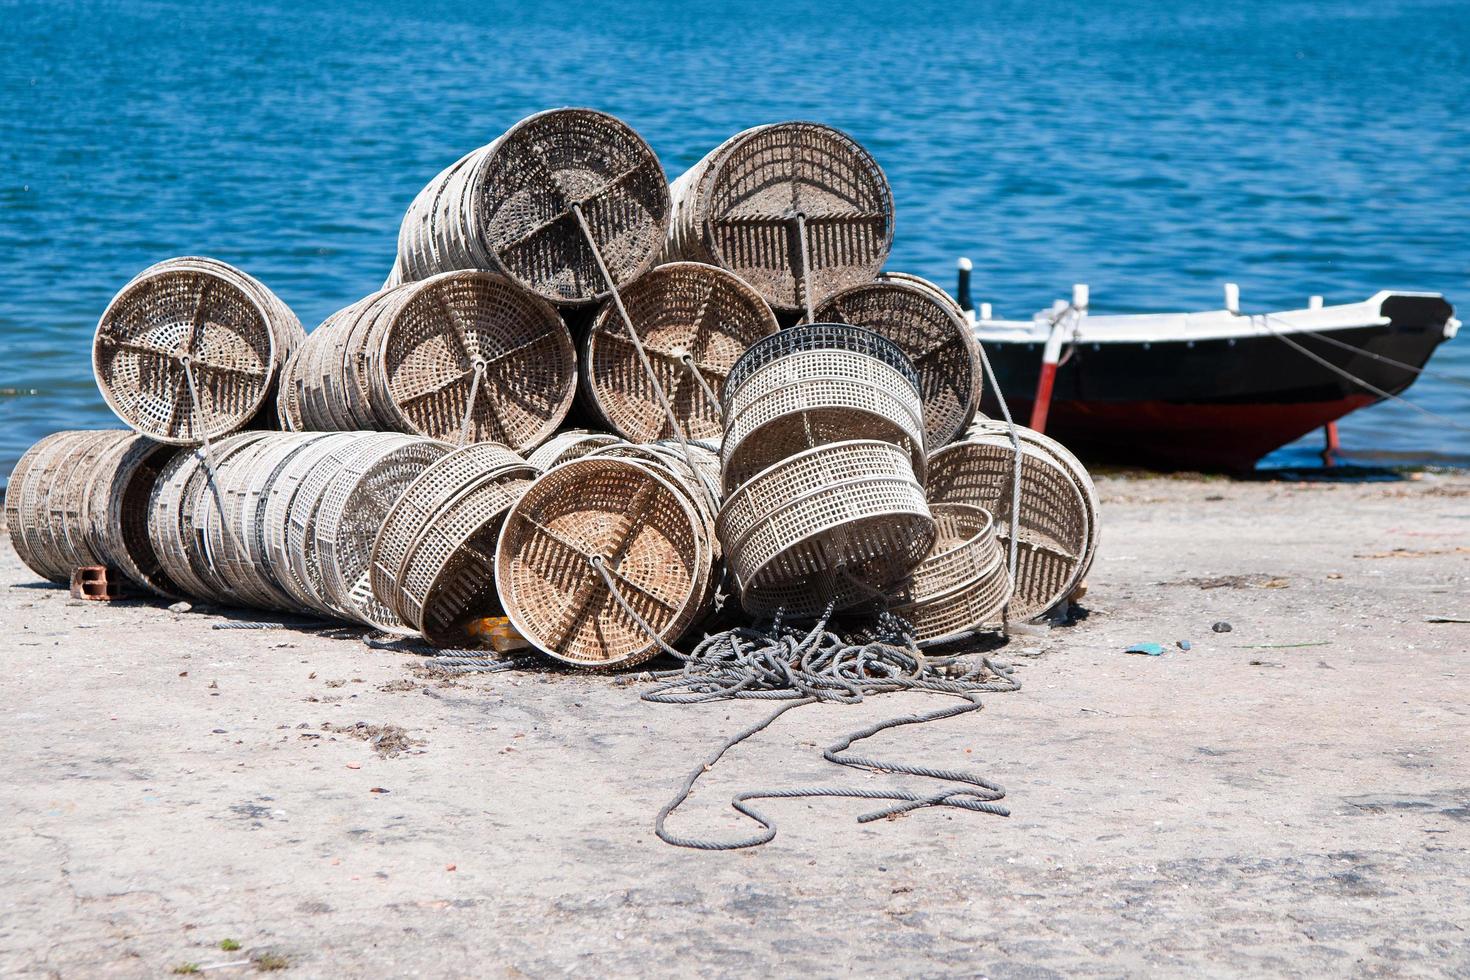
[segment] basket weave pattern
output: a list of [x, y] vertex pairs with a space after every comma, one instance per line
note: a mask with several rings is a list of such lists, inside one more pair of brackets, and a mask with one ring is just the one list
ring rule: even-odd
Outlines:
[[[760, 295], [731, 274], [713, 266], [692, 262], [675, 262], [653, 269], [620, 292], [623, 301], [653, 366], [657, 380], [688, 439], [718, 439], [722, 432], [720, 405], [712, 404], [694, 372], [719, 396], [730, 369], [751, 344], [778, 331], [775, 315]], [[584, 387], [609, 429], [634, 442], [651, 442], [674, 437], [665, 412], [613, 302], [602, 306], [587, 336], [582, 363]]]
[[111, 301], [99, 321], [93, 340], [93, 371], [104, 400], [122, 421], [152, 439], [178, 445], [195, 445], [273, 418], [275, 386], [285, 361], [305, 337], [300, 322], [284, 303], [259, 281], [220, 261], [199, 257], [183, 257], [160, 262], [138, 274]]
[[702, 517], [673, 479], [652, 466], [635, 460], [587, 457], [559, 465], [538, 478], [508, 513], [496, 553], [496, 575], [504, 610], [521, 634], [550, 657], [576, 666], [599, 669], [637, 664], [659, 652], [655, 641], [619, 604], [591, 559], [603, 561], [623, 598], [667, 642], [674, 642], [696, 619], [709, 592], [712, 558]]
[[284, 427], [299, 430], [394, 430], [443, 440], [500, 441], [518, 450], [531, 448], [548, 438], [569, 411], [576, 387], [576, 358], [569, 332], [554, 308], [491, 272], [451, 272], [369, 296], [326, 319], [287, 368], [288, 396], [281, 401]]
[[551, 302], [573, 304], [590, 302], [607, 292], [571, 205], [579, 203], [616, 283], [627, 283], [651, 266], [666, 236], [671, 204], [661, 165], [648, 145], [626, 125], [609, 115], [585, 109], [558, 109], [531, 115], [489, 144], [462, 157], [430, 182], [411, 203], [400, 229], [398, 257], [390, 284], [420, 280], [449, 270], [494, 269]]
[[[698, 260], [727, 268], [752, 286], [777, 310], [802, 309], [808, 298], [814, 307], [834, 291], [872, 279], [886, 260], [893, 236], [893, 201], [887, 179], [872, 157], [847, 135], [825, 126], [804, 122], [789, 122], [749, 128], [722, 143], [675, 181], [671, 188], [674, 212], [663, 260]], [[799, 213], [805, 216], [809, 272], [800, 271], [800, 247], [794, 217]]]
[[935, 294], [941, 292], [931, 284], [917, 285], [911, 276], [852, 286], [831, 297], [815, 314], [818, 320], [854, 324], [883, 335], [899, 345], [918, 371], [926, 425], [926, 441], [931, 450], [947, 444], [964, 431], [974, 417], [982, 391], [982, 374], [977, 343], [966, 321], [952, 301], [941, 301]]

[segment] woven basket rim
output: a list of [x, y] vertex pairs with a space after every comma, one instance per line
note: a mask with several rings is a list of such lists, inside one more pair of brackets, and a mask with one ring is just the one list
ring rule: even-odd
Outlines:
[[[923, 395], [917, 370], [902, 349], [893, 341], [876, 332], [860, 326], [842, 323], [815, 322], [795, 325], [760, 339], [746, 350], [730, 369], [722, 396], [722, 403], [727, 410], [734, 393], [761, 368], [781, 357], [800, 352], [828, 349], [845, 350], [836, 346], [825, 346], [819, 342], [822, 334], [849, 334], [889, 353], [892, 359], [880, 359], [903, 376], [917, 394]], [[800, 350], [772, 356], [768, 354], [768, 348], [786, 343], [801, 343], [807, 339], [808, 334], [814, 342]]]
[[[157, 442], [184, 447], [201, 446], [205, 440], [216, 440], [237, 431], [248, 424], [276, 392], [279, 369], [277, 362], [278, 344], [270, 313], [262, 301], [215, 269], [206, 266], [170, 265], [170, 263], [197, 260], [204, 257], [185, 256], [159, 262], [141, 271], [116, 292], [104, 309], [93, 332], [92, 347], [92, 366], [98, 389], [110, 411], [133, 431]], [[259, 397], [254, 400], [249, 413], [237, 423], [217, 431], [210, 429], [196, 439], [165, 435], [146, 431], [126, 416], [114, 398], [110, 385], [103, 384], [99, 348], [111, 312], [123, 298], [153, 279], [169, 274], [209, 276], [228, 286], [249, 303], [257, 315], [269, 344], [268, 355], [265, 359], [265, 374]], [[249, 275], [229, 265], [231, 270], [242, 276]]]

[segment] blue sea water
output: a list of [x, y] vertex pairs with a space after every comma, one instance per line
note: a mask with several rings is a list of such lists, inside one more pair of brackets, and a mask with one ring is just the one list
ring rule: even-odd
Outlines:
[[[107, 300], [135, 271], [172, 254], [213, 254], [262, 278], [311, 325], [377, 287], [391, 264], [398, 221], [417, 189], [446, 164], [536, 109], [587, 104], [619, 115], [640, 131], [675, 176], [731, 132], [761, 122], [807, 117], [846, 129], [871, 149], [890, 176], [898, 206], [892, 266], [951, 284], [956, 256], [974, 258], [978, 293], [1004, 315], [1026, 316], [1087, 281], [1096, 312], [1219, 308], [1222, 281], [1239, 281], [1249, 310], [1300, 308], [1310, 293], [1352, 302], [1387, 287], [1437, 291], [1470, 305], [1470, 6], [1466, 2], [1235, 0], [785, 3], [519, 3], [476, 1], [265, 3], [220, 0], [0, 3], [0, 475], [29, 444], [53, 429], [115, 425], [90, 379], [89, 337]], [[1351, 415], [1342, 437], [1355, 458], [1470, 461], [1470, 438], [1391, 404]], [[1470, 388], [1424, 377], [1408, 396], [1437, 413], [1470, 422]], [[1430, 366], [1470, 382], [1470, 338], [1444, 346]], [[1275, 464], [1314, 460], [1314, 438], [1273, 456]]]

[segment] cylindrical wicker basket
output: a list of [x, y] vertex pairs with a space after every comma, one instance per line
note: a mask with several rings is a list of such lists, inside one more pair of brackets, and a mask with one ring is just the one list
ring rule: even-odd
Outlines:
[[[659, 652], [658, 639], [673, 644], [697, 618], [708, 595], [713, 558], [705, 536], [705, 523], [686, 493], [656, 467], [635, 460], [588, 457], [563, 464], [541, 475], [509, 511], [497, 546], [495, 575], [503, 608], [519, 632], [544, 653], [560, 661], [587, 669], [607, 669], [638, 664]], [[624, 610], [599, 570], [599, 562], [614, 581], [616, 593], [656, 632], [657, 639]]]
[[752, 476], [779, 461], [822, 444], [873, 438], [894, 443], [909, 452], [913, 470], [922, 485], [926, 463], [923, 410], [913, 370], [895, 344], [860, 327], [819, 324], [795, 327], [758, 342], [735, 364], [725, 403], [726, 429], [721, 451], [723, 492], [730, 493]]
[[[1088, 505], [1069, 472], [1050, 453], [1022, 441], [1022, 476], [1017, 571], [1007, 615], [1010, 620], [1025, 621], [1039, 616], [1072, 593], [1082, 574], [1090, 535]], [[1007, 437], [999, 435], [980, 435], [949, 445], [930, 456], [928, 492], [933, 503], [967, 503], [987, 509], [994, 517], [998, 540], [1009, 549], [1014, 452]]]
[[719, 403], [710, 401], [706, 386], [718, 397], [730, 368], [751, 344], [778, 331], [776, 317], [762, 297], [731, 273], [710, 265], [694, 262], [674, 262], [652, 269], [619, 292], [655, 373], [650, 379], [614, 303], [605, 302], [588, 332], [582, 364], [584, 389], [609, 428], [634, 443], [674, 437], [654, 384], [660, 386], [687, 438], [720, 439], [723, 429]]
[[[817, 305], [837, 290], [873, 279], [886, 260], [893, 236], [893, 200], [887, 179], [873, 158], [847, 134], [811, 122], [787, 122], [750, 128], [728, 139], [695, 164], [672, 185], [674, 212], [663, 260], [685, 259], [719, 265], [742, 277], [777, 310], [792, 311]], [[804, 215], [810, 271], [802, 268], [796, 215]]]
[[[1084, 464], [1059, 441], [1042, 433], [1024, 426], [1015, 426], [1018, 440], [1028, 443], [1047, 453], [1065, 469], [1082, 496], [1087, 512], [1087, 536], [1079, 579], [1084, 578], [1092, 566], [1100, 536], [1100, 503], [1092, 477]], [[997, 436], [1001, 437], [1009, 444], [1008, 428], [1004, 420], [976, 419], [967, 431], [966, 438], [988, 437], [991, 442]]]
[[[500, 519], [537, 471], [505, 446], [482, 442], [448, 453], [429, 466], [406, 488], [383, 519], [372, 549], [369, 573], [375, 611], [388, 610], [391, 620], [374, 621], [388, 629], [401, 623], [424, 634], [432, 643], [464, 643], [463, 619], [472, 614], [483, 616], [499, 607], [493, 584], [493, 546]], [[482, 568], [469, 561], [456, 565], [457, 582], [440, 576], [455, 557], [456, 549], [472, 535], [488, 535], [487, 563]], [[485, 542], [476, 539], [465, 546], [481, 549]], [[430, 592], [436, 581], [448, 588]]]
[[1011, 590], [1005, 553], [997, 540], [993, 519], [987, 510], [967, 504], [930, 504], [937, 528], [936, 540], [926, 558], [904, 579], [887, 590], [888, 609], [914, 626], [916, 641], [935, 642], [1000, 623]]
[[62, 583], [68, 582], [74, 567], [104, 563], [90, 532], [87, 491], [97, 462], [113, 447], [126, 441], [132, 434], [125, 430], [71, 430], [50, 435], [30, 448], [17, 463], [7, 486], [5, 505], [7, 524], [13, 545], [22, 562], [43, 578]]
[[746, 611], [758, 615], [810, 616], [820, 613], [830, 601], [840, 610], [877, 597], [882, 589], [907, 574], [927, 553], [937, 533], [921, 485], [914, 475], [909, 453], [891, 443], [864, 440], [823, 445], [778, 463], [751, 479], [727, 498], [717, 518], [717, 532]]
[[578, 204], [616, 284], [628, 283], [652, 265], [666, 236], [670, 212], [669, 190], [656, 155], [630, 127], [609, 115], [587, 109], [564, 108], [528, 116], [491, 143], [468, 154], [435, 177], [413, 200], [400, 228], [398, 258], [389, 283], [417, 281], [451, 269], [494, 269], [553, 303], [580, 304], [599, 298], [608, 292], [572, 205]]
[[981, 397], [983, 379], [977, 342], [964, 316], [938, 287], [913, 277], [886, 276], [878, 281], [850, 287], [830, 297], [815, 314], [818, 320], [854, 324], [881, 334], [896, 343], [915, 366], [919, 377], [924, 410], [926, 443], [931, 451], [952, 441], [970, 425]]
[[343, 616], [378, 625], [382, 628], [405, 631], [402, 621], [374, 595], [370, 585], [370, 569], [372, 549], [383, 522], [403, 491], [435, 462], [451, 450], [446, 444], [423, 438], [405, 437], [385, 441], [348, 462], [327, 486], [314, 525], [325, 596], [329, 604]]
[[395, 430], [451, 442], [496, 440], [522, 451], [538, 445], [553, 433], [571, 407], [577, 384], [576, 354], [569, 332], [554, 308], [493, 272], [450, 272], [369, 296], [329, 317], [309, 338], [304, 350], [291, 362], [282, 416], [287, 427], [299, 430]]
[[275, 422], [274, 395], [283, 364], [305, 337], [298, 318], [263, 284], [237, 269], [211, 258], [184, 257], [163, 261], [142, 271], [114, 297], [99, 321], [93, 341], [93, 369], [100, 390], [111, 411], [137, 431], [156, 440], [177, 445], [194, 445], [250, 426], [257, 421]]
[[406, 491], [384, 522], [373, 552], [373, 590], [379, 601], [431, 643], [446, 646], [466, 643], [468, 622], [501, 611], [494, 575], [494, 553], [505, 514], [532, 482], [538, 471], [504, 447], [487, 443], [465, 448], [443, 458]]
[[133, 435], [109, 449], [98, 461], [88, 492], [90, 507], [90, 529], [95, 551], [106, 565], [122, 572], [141, 588], [166, 597], [177, 596], [179, 589], [167, 577], [148, 537], [148, 505], [152, 490], [165, 464], [179, 450], [166, 444], [158, 443], [139, 435]]

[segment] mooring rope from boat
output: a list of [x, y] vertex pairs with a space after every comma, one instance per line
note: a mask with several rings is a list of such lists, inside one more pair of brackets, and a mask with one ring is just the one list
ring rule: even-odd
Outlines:
[[1291, 332], [1307, 335], [1343, 350], [1419, 375], [1430, 377], [1460, 386], [1470, 387], [1470, 380], [1443, 372], [1431, 370], [1426, 366], [1415, 366], [1342, 341], [1323, 333], [1299, 328], [1280, 317], [1270, 313], [1262, 313], [1264, 317], [1292, 327]]
[[[976, 773], [880, 760], [848, 753], [853, 744], [892, 728], [935, 722], [982, 709], [980, 694], [1019, 690], [1020, 684], [1008, 668], [983, 656], [978, 664], [965, 664], [957, 657], [931, 658], [914, 646], [911, 626], [886, 611], [879, 614], [879, 637], [855, 644], [828, 628], [835, 607], [830, 602], [816, 624], [806, 631], [784, 624], [779, 613], [766, 628], [746, 626], [707, 636], [687, 655], [665, 642], [626, 599], [601, 561], [591, 560], [618, 605], [666, 653], [682, 661], [681, 668], [647, 673], [661, 683], [639, 695], [644, 702], [688, 705], [720, 700], [786, 701], [756, 723], [725, 740], [691, 772], [654, 820], [655, 835], [671, 845], [703, 850], [731, 850], [763, 845], [776, 837], [776, 821], [749, 804], [755, 799], [850, 798], [887, 801], [890, 805], [858, 816], [860, 824], [926, 807], [954, 807], [1008, 817], [1002, 786]], [[856, 704], [880, 693], [921, 692], [959, 698], [964, 703], [927, 712], [890, 718], [849, 733], [825, 749], [822, 758], [837, 765], [884, 773], [918, 776], [955, 784], [926, 794], [896, 788], [802, 787], [744, 791], [732, 797], [731, 807], [761, 827], [748, 837], [720, 840], [674, 834], [666, 828], [669, 817], [688, 800], [696, 785], [731, 749], [765, 729], [793, 708], [824, 702]]]
[[1383, 399], [1399, 403], [1426, 417], [1455, 429], [1470, 431], [1470, 425], [1429, 410], [1403, 397], [1380, 388], [1322, 357], [1284, 334], [1271, 328], [1269, 324], [1270, 314], [1265, 314], [1260, 321], [1266, 328], [1267, 332], [1320, 365], [1328, 369]]

